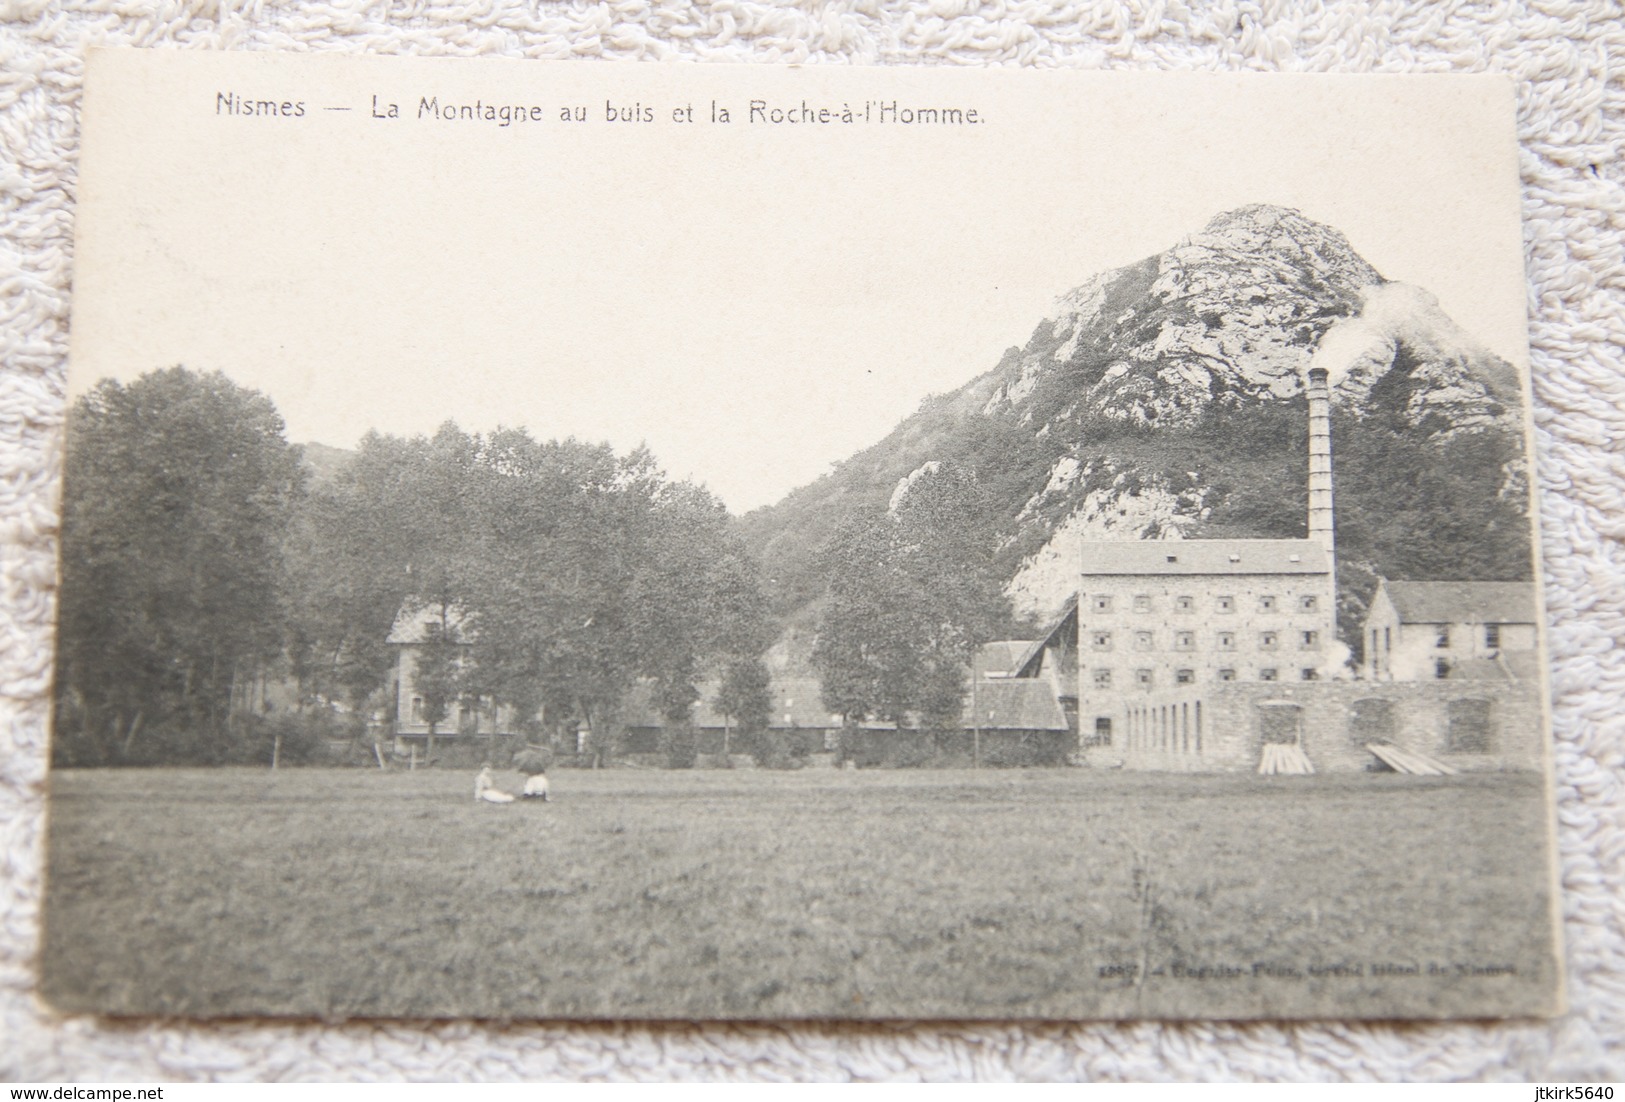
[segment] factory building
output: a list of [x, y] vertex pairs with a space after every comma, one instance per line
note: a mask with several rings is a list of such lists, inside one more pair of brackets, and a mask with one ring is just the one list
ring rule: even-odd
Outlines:
[[[1387, 769], [1391, 746], [1405, 762], [1426, 761], [1448, 770], [1539, 766], [1541, 719], [1539, 679], [1441, 680], [1403, 685], [1358, 679], [1337, 636], [1335, 519], [1328, 377], [1324, 370], [1311, 369], [1307, 378], [1309, 437], [1307, 539], [1093, 541], [1082, 548], [1077, 609], [1078, 718], [1083, 743], [1131, 768], [1189, 771], [1297, 771]], [[1518, 633], [1532, 617], [1519, 613], [1502, 637]]]

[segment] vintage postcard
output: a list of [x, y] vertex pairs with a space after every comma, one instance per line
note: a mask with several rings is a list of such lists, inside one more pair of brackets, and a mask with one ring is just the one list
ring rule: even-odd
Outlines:
[[528, 63], [302, 55], [103, 52], [91, 57], [84, 106], [41, 993], [57, 1009], [118, 1015], [690, 1019], [1475, 1018], [1550, 1015], [1562, 1007], [1517, 172], [1510, 86], [1493, 77], [1293, 76]]

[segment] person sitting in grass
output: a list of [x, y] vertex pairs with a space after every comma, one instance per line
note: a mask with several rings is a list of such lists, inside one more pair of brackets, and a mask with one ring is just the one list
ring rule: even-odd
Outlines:
[[546, 771], [552, 760], [552, 752], [548, 747], [529, 745], [515, 757], [513, 766], [527, 777], [522, 793], [523, 798], [538, 798], [545, 802], [550, 801], [549, 784]]
[[538, 798], [545, 802], [550, 802], [549, 783], [545, 771], [532, 774], [527, 777], [521, 795], [526, 798]]
[[490, 763], [485, 763], [476, 778], [475, 785], [475, 801], [501, 804], [514, 802], [515, 797], [496, 788]]

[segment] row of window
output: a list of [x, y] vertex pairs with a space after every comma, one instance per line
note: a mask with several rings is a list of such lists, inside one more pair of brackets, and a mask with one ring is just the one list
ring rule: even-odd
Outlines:
[[[1484, 624], [1483, 629], [1484, 646], [1489, 649], [1499, 649], [1502, 644], [1502, 624]], [[1436, 625], [1435, 642], [1435, 649], [1449, 649], [1452, 644], [1452, 636], [1450, 624]], [[1385, 627], [1382, 631], [1383, 645], [1384, 650], [1391, 650], [1391, 638], [1390, 629]], [[1376, 650], [1377, 638], [1377, 628], [1372, 628], [1370, 632], [1372, 649]]]
[[[1435, 679], [1446, 679], [1450, 677], [1452, 665], [1450, 660], [1446, 658], [1435, 658], [1433, 665]], [[1390, 672], [1385, 671], [1378, 655], [1373, 662], [1373, 668], [1377, 673]]]
[[[1197, 632], [1184, 630], [1172, 632], [1172, 649], [1186, 651], [1197, 650]], [[1089, 633], [1090, 647], [1097, 651], [1108, 651], [1114, 649], [1114, 636], [1111, 631], [1097, 630]], [[1156, 649], [1156, 633], [1148, 630], [1132, 632], [1133, 647], [1138, 651], [1152, 651]], [[1262, 650], [1280, 649], [1283, 633], [1275, 630], [1257, 632], [1257, 647]], [[1216, 650], [1232, 651], [1237, 649], [1237, 632], [1220, 631], [1215, 633]], [[1304, 630], [1297, 633], [1299, 649], [1317, 649], [1320, 644], [1319, 632], [1315, 630]]]
[[[1484, 629], [1484, 644], [1486, 648], [1497, 649], [1501, 646], [1501, 624], [1485, 624]], [[1435, 648], [1446, 649], [1451, 646], [1451, 633], [1449, 625], [1438, 625], [1436, 633]]]
[[[1090, 597], [1090, 606], [1095, 613], [1111, 613], [1114, 607], [1114, 599], [1112, 595], [1097, 594]], [[1237, 609], [1237, 599], [1232, 595], [1220, 595], [1212, 598], [1212, 610], [1221, 613], [1231, 613]], [[1197, 608], [1197, 598], [1190, 595], [1177, 595], [1171, 599], [1174, 612], [1194, 612]], [[1149, 594], [1137, 594], [1132, 597], [1131, 607], [1134, 612], [1154, 612], [1153, 596]], [[1262, 595], [1257, 598], [1257, 610], [1263, 612], [1277, 611], [1284, 607], [1276, 595]], [[1318, 596], [1305, 594], [1296, 598], [1296, 608], [1301, 611], [1316, 611], [1318, 607]]]
[[[1097, 689], [1110, 689], [1114, 687], [1113, 670], [1102, 668], [1091, 670], [1093, 687]], [[1154, 670], [1141, 668], [1133, 671], [1134, 685], [1143, 688], [1155, 688], [1156, 677]], [[1192, 669], [1175, 669], [1174, 680], [1176, 684], [1193, 684], [1196, 680], [1196, 671]], [[1281, 680], [1281, 670], [1275, 667], [1268, 667], [1258, 670], [1258, 680], [1269, 682]], [[1308, 681], [1320, 680], [1319, 667], [1303, 667], [1298, 672], [1300, 680]], [[1233, 668], [1221, 668], [1216, 673], [1217, 681], [1230, 682], [1238, 680], [1238, 671]]]

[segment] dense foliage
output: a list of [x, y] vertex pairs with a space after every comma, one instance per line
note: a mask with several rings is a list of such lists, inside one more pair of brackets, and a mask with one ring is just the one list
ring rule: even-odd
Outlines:
[[811, 660], [821, 679], [823, 705], [852, 723], [868, 718], [904, 725], [943, 728], [960, 726], [970, 661], [976, 648], [1008, 626], [1009, 606], [993, 564], [985, 529], [977, 521], [992, 512], [992, 501], [966, 470], [940, 464], [919, 474], [890, 511], [847, 519], [826, 556], [827, 590]]
[[[517, 429], [470, 435], [448, 424], [431, 439], [366, 438], [355, 461], [317, 496], [328, 511], [357, 521], [335, 539], [340, 576], [328, 580], [332, 592], [357, 595], [366, 608], [332, 617], [320, 651], [329, 655], [372, 650], [398, 611], [453, 610], [458, 653], [456, 694], [475, 705], [510, 709], [522, 734], [533, 737], [579, 725], [595, 733], [594, 753], [612, 750], [621, 702], [637, 678], [653, 679], [661, 712], [674, 728], [685, 725], [701, 677], [766, 647], [763, 611], [754, 565], [739, 546], [724, 507], [702, 488], [667, 479], [644, 449], [619, 457], [609, 447], [571, 440], [542, 442]], [[376, 683], [382, 671], [372, 666], [352, 688]], [[327, 671], [341, 683], [351, 668], [340, 660]]]
[[215, 761], [231, 756], [228, 722], [234, 686], [278, 654], [288, 620], [282, 536], [302, 494], [302, 474], [296, 453], [284, 441], [282, 421], [269, 400], [220, 376], [173, 368], [149, 374], [127, 386], [107, 380], [75, 403], [69, 413], [63, 520], [56, 753], [59, 761], [90, 762], [184, 758]]
[[737, 731], [747, 746], [757, 744], [770, 723], [772, 703], [770, 671], [760, 658], [739, 656], [727, 665], [717, 691], [716, 708], [726, 719], [725, 737]]
[[769, 642], [756, 570], [722, 505], [700, 487], [667, 479], [646, 450], [618, 456], [607, 445], [535, 440], [521, 430], [469, 435], [449, 423], [430, 439], [368, 435], [351, 461], [307, 489], [272, 403], [223, 379], [174, 368], [124, 387], [108, 382], [77, 404], [71, 417], [64, 561], [59, 759], [80, 762], [225, 760], [263, 742], [245, 701], [232, 722], [234, 678], [273, 678], [292, 682], [293, 709], [352, 714], [394, 708], [379, 695], [395, 656], [386, 641], [400, 616], [422, 621], [415, 682], [432, 733], [453, 710], [508, 708], [526, 736], [583, 726], [595, 733], [595, 752], [612, 748], [621, 702], [636, 679], [652, 679], [661, 711], [673, 728], [685, 727], [699, 678], [757, 660]]

